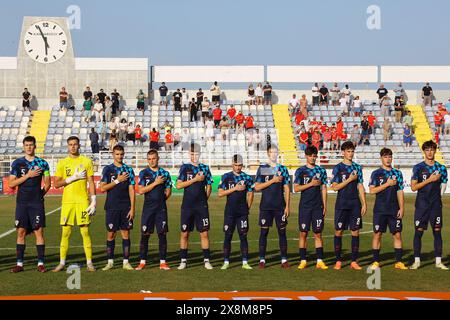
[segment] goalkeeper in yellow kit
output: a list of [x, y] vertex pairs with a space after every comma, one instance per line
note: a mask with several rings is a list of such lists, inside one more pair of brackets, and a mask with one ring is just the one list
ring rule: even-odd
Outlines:
[[[55, 187], [58, 188], [64, 187], [62, 202], [61, 215], [60, 223], [62, 227], [62, 235], [60, 247], [60, 263], [52, 272], [58, 272], [64, 269], [65, 265], [72, 228], [75, 224], [79, 226], [83, 241], [83, 245], [87, 262], [87, 271], [95, 271], [92, 261], [92, 246], [89, 231], [89, 226], [91, 222], [91, 216], [95, 214], [96, 206], [96, 199], [95, 186], [93, 176], [93, 165], [92, 160], [79, 154], [80, 146], [79, 137], [72, 136], [67, 139], [69, 156], [63, 159], [58, 162], [55, 177]], [[89, 184], [89, 195], [87, 184]]]

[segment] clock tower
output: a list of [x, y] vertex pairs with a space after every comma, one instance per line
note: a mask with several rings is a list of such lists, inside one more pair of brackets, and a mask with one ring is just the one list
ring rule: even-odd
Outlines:
[[17, 60], [17, 67], [18, 73], [23, 82], [23, 87], [27, 87], [31, 88], [32, 94], [39, 97], [57, 96], [57, 95], [63, 85], [67, 88], [75, 88], [75, 61], [70, 30], [68, 26], [68, 19], [63, 17], [24, 17], [19, 44], [19, 48]]

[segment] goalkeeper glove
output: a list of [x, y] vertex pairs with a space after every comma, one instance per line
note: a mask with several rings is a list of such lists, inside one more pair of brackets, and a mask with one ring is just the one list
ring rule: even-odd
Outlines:
[[93, 216], [95, 214], [96, 208], [96, 197], [95, 195], [91, 195], [91, 200], [90, 204], [86, 210], [86, 212], [90, 215], [88, 216]]
[[86, 177], [86, 170], [84, 169], [81, 171], [79, 171], [79, 168], [77, 168], [74, 174], [70, 177], [69, 177], [65, 180], [66, 184], [69, 184], [75, 181], [76, 181], [87, 178]]

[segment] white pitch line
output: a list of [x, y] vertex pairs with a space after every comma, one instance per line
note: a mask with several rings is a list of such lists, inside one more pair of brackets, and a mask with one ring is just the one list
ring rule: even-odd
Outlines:
[[[5, 237], [15, 232], [16, 230], [16, 228], [12, 228], [14, 229], [11, 229], [4, 233], [0, 235], [0, 239]], [[58, 208], [53, 210], [45, 214], [45, 216], [47, 216], [61, 209], [61, 207]]]

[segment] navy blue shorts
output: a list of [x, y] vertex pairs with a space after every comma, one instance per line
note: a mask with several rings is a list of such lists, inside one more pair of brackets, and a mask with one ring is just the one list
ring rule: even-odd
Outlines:
[[185, 231], [192, 232], [194, 229], [194, 224], [195, 224], [197, 231], [200, 232], [208, 231], [210, 228], [209, 211], [207, 205], [199, 207], [193, 208], [181, 208], [181, 232], [187, 232]]
[[274, 218], [275, 222], [278, 229], [285, 229], [288, 223], [287, 219], [284, 215], [284, 210], [260, 210], [259, 217], [259, 226], [264, 227], [272, 227]]
[[155, 227], [158, 234], [162, 234], [168, 232], [167, 208], [153, 208], [144, 205], [141, 218], [141, 233], [153, 234]]
[[249, 229], [249, 227], [248, 214], [237, 216], [229, 215], [225, 214], [224, 219], [224, 227], [223, 229], [225, 233], [230, 233], [232, 234], [237, 227], [238, 234], [240, 235], [244, 235], [248, 233]]
[[335, 230], [339, 231], [342, 230], [346, 230], [350, 229], [352, 231], [356, 231], [362, 229], [362, 225], [361, 206], [356, 206], [351, 209], [335, 209]]
[[376, 233], [380, 232], [384, 234], [387, 230], [387, 226], [389, 226], [390, 233], [395, 234], [402, 231], [403, 224], [402, 223], [402, 219], [398, 219], [395, 215], [390, 215], [382, 214], [374, 212], [373, 219], [373, 231]]
[[321, 233], [324, 227], [324, 223], [323, 208], [314, 208], [310, 209], [299, 209], [299, 219], [298, 217], [299, 224], [299, 232], [308, 232], [311, 226], [313, 233]]
[[28, 232], [31, 232], [40, 228], [45, 228], [45, 212], [44, 203], [16, 203], [15, 220], [15, 227], [20, 228], [27, 229]]
[[437, 228], [442, 228], [443, 224], [442, 213], [442, 203], [438, 203], [427, 208], [416, 208], [414, 215], [415, 227], [416, 229], [420, 228], [426, 230], [427, 230], [428, 224], [434, 229]]
[[125, 231], [126, 230], [131, 230], [133, 227], [133, 220], [128, 220], [127, 216], [129, 212], [130, 208], [125, 210], [106, 210], [106, 227], [108, 232], [116, 232], [119, 230]]

